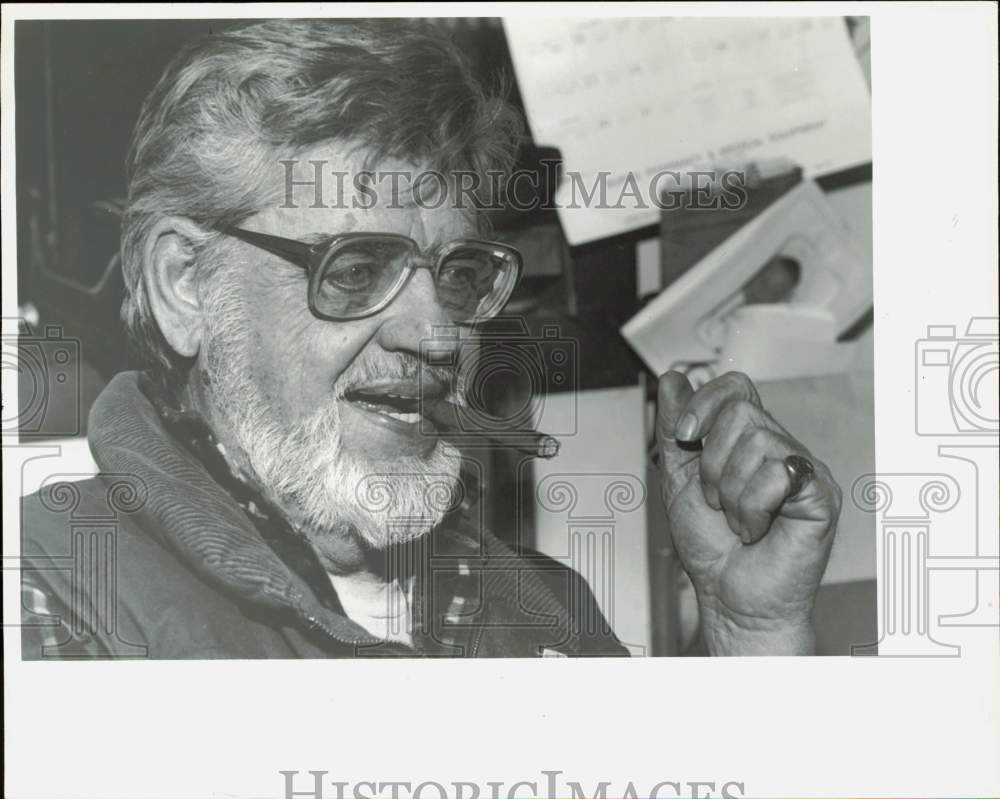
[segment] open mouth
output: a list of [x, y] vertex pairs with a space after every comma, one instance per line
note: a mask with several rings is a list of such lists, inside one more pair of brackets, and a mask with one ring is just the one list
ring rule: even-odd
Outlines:
[[382, 414], [405, 424], [417, 424], [421, 418], [419, 411], [420, 400], [416, 397], [390, 393], [383, 393], [370, 390], [359, 389], [347, 392], [344, 396], [346, 400], [354, 403], [369, 411]]
[[420, 411], [421, 405], [441, 399], [446, 392], [446, 386], [436, 384], [423, 384], [407, 381], [405, 382], [390, 382], [357, 386], [345, 392], [344, 399], [363, 410], [386, 417], [402, 425], [417, 426], [424, 417]]

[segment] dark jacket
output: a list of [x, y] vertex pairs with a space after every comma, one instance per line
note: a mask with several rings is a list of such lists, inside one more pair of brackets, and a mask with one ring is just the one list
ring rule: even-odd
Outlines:
[[314, 553], [293, 542], [270, 540], [234, 497], [210, 473], [204, 460], [176, 436], [141, 388], [138, 373], [121, 373], [110, 383], [91, 410], [89, 440], [100, 475], [80, 482], [52, 482], [22, 502], [23, 650], [24, 658], [292, 658], [406, 656], [513, 657], [553, 655], [627, 655], [606, 623], [583, 579], [554, 560], [526, 550], [518, 553], [485, 531], [465, 529], [451, 520], [406, 553], [420, 575], [415, 596], [414, 648], [379, 641], [345, 616], [328, 581], [318, 571]]

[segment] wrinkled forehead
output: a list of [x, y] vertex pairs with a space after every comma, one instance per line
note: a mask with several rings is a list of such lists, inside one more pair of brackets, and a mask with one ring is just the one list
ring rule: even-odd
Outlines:
[[298, 239], [351, 232], [388, 232], [409, 236], [426, 250], [452, 239], [474, 237], [478, 232], [477, 216], [472, 203], [459, 197], [455, 189], [457, 177], [434, 170], [423, 164], [393, 159], [374, 160], [362, 147], [331, 143], [317, 146], [293, 157], [276, 157], [271, 174], [267, 179], [269, 203], [254, 219], [256, 227], [263, 231]]

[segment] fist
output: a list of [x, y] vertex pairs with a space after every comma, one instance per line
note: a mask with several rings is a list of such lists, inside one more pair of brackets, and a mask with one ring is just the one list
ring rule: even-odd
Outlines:
[[[713, 380], [695, 392], [684, 374], [668, 372], [659, 381], [656, 430], [662, 494], [673, 544], [697, 591], [703, 640], [711, 654], [749, 654], [810, 653], [814, 648], [812, 617], [815, 596], [828, 559], [841, 506], [841, 491], [827, 467], [766, 412], [750, 379], [734, 371]], [[793, 454], [810, 460], [815, 472], [797, 487], [784, 459]]]

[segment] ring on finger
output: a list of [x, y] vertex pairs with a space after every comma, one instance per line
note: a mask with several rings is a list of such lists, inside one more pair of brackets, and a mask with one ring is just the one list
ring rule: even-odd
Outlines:
[[789, 478], [790, 486], [788, 497], [792, 498], [799, 494], [812, 478], [815, 473], [815, 467], [809, 459], [796, 454], [785, 456], [783, 463]]

